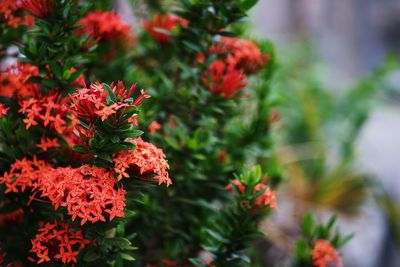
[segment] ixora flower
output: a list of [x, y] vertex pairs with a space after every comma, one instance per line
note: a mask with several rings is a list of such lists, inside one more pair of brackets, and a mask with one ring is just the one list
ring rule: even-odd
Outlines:
[[253, 73], [259, 70], [265, 64], [270, 60], [270, 56], [262, 53], [257, 45], [253, 41], [249, 40], [245, 40], [237, 38], [231, 37], [221, 37], [220, 41], [210, 48], [210, 53], [219, 54], [223, 56], [228, 64], [233, 65], [235, 69], [239, 70], [243, 70], [247, 73]]
[[24, 158], [15, 161], [11, 166], [9, 172], [5, 172], [0, 178], [0, 184], [5, 184], [6, 188], [5, 193], [16, 192], [24, 192], [27, 188], [31, 188], [36, 182], [50, 166], [46, 162], [42, 160], [37, 160], [35, 156], [32, 160], [28, 160]]
[[149, 124], [148, 129], [151, 135], [152, 135], [161, 129], [161, 125], [156, 121], [153, 121], [153, 122]]
[[51, 129], [55, 131], [56, 133], [61, 134], [69, 127], [71, 126], [71, 122], [70, 117], [68, 113], [69, 110], [66, 104], [66, 99], [57, 94], [54, 94], [43, 97], [37, 98], [31, 98], [20, 101], [21, 110], [20, 108], [19, 112], [27, 115], [23, 121], [26, 125], [26, 129], [28, 129], [32, 126], [35, 126], [39, 124], [43, 126]]
[[[260, 191], [264, 190], [262, 194], [257, 197], [254, 201], [254, 205], [259, 208], [262, 207], [277, 208], [276, 194], [275, 191], [271, 190], [268, 186], [262, 183], [258, 183], [254, 188], [253, 193], [255, 194], [259, 192]], [[232, 191], [233, 191], [233, 185], [236, 187], [239, 192], [239, 193], [244, 194], [246, 190], [246, 188], [244, 184], [240, 181], [236, 179], [234, 180], [233, 180], [231, 184], [228, 184], [225, 188], [225, 190]]]
[[167, 171], [169, 167], [168, 163], [162, 150], [150, 143], [144, 141], [140, 138], [131, 141], [136, 145], [136, 149], [132, 150], [124, 150], [114, 156], [114, 169], [118, 176], [118, 180], [132, 176], [139, 176], [141, 179], [153, 181], [157, 181], [159, 185], [164, 183], [168, 186], [172, 184]]
[[79, 217], [82, 225], [88, 221], [92, 223], [99, 221], [106, 222], [106, 216], [108, 216], [110, 221], [117, 217], [124, 217], [125, 198], [126, 192], [123, 188], [117, 188], [117, 183], [114, 178], [114, 174], [102, 168], [92, 167], [85, 165], [78, 168], [62, 167], [47, 170], [37, 181], [36, 190], [40, 191], [42, 197], [47, 197], [56, 209], [60, 206], [67, 208], [67, 213], [72, 216], [72, 221]]
[[233, 191], [233, 185], [238, 189], [240, 193], [244, 193], [245, 191], [245, 187], [242, 182], [241, 183], [238, 179], [234, 179], [231, 184], [228, 184], [225, 188], [225, 190], [232, 191]]
[[85, 17], [81, 19], [78, 23], [81, 27], [81, 28], [77, 30], [77, 34], [80, 35], [87, 34], [91, 39], [107, 42], [117, 41], [123, 44], [128, 44], [130, 34], [132, 30], [130, 26], [126, 24], [122, 21], [120, 16], [114, 12], [93, 11], [88, 13]]
[[35, 254], [37, 259], [30, 257], [28, 258], [37, 264], [54, 261], [60, 261], [65, 264], [74, 262], [77, 263], [77, 257], [79, 254], [90, 242], [84, 238], [82, 230], [75, 230], [70, 226], [67, 223], [54, 221], [54, 223], [47, 223], [37, 231], [39, 232], [31, 242], [32, 246], [30, 252]]
[[246, 77], [242, 70], [236, 70], [234, 65], [225, 63], [220, 60], [216, 60], [209, 66], [208, 70], [204, 73], [202, 77], [202, 81], [212, 94], [224, 96], [226, 98], [230, 98], [247, 87], [247, 83]]
[[52, 0], [20, 0], [20, 4], [21, 8], [38, 17], [43, 18], [50, 13], [51, 13], [53, 6], [52, 2], [54, 1]]
[[28, 64], [16, 63], [15, 65], [11, 65], [5, 70], [0, 72], [0, 96], [3, 96], [11, 98], [15, 95], [19, 98], [32, 97], [39, 93], [37, 84], [31, 83], [27, 80], [34, 76], [39, 76], [39, 71], [37, 67], [33, 65]]
[[162, 14], [156, 14], [151, 21], [145, 21], [143, 26], [150, 35], [159, 43], [163, 44], [168, 42], [171, 38], [170, 32], [174, 29], [180, 25], [183, 27], [187, 27], [188, 24], [186, 20], [172, 14], [160, 15]]
[[314, 267], [337, 267], [341, 265], [341, 260], [335, 248], [331, 245], [329, 241], [325, 240], [317, 240], [312, 251], [312, 262]]
[[259, 207], [268, 206], [271, 208], [276, 208], [277, 206], [276, 196], [275, 191], [271, 190], [269, 187], [264, 184], [260, 183], [261, 184], [257, 184], [254, 189], [254, 193], [264, 190], [264, 191], [261, 195], [256, 198], [256, 205]]
[[44, 151], [46, 151], [51, 148], [61, 147], [60, 146], [57, 138], [51, 139], [44, 136], [42, 136], [40, 144], [35, 145], [40, 148]]
[[0, 118], [7, 115], [8, 111], [9, 111], [9, 107], [5, 107], [5, 106], [4, 104], [0, 104]]
[[70, 97], [72, 101], [71, 107], [72, 111], [76, 114], [79, 119], [89, 124], [95, 123], [99, 117], [103, 121], [107, 120], [114, 125], [119, 125], [127, 122], [132, 121], [132, 116], [125, 116], [125, 113], [129, 108], [141, 106], [143, 99], [151, 97], [142, 89], [139, 97], [135, 100], [131, 97], [136, 89], [136, 84], [133, 84], [129, 90], [126, 90], [124, 85], [120, 80], [116, 86], [113, 82], [110, 86], [104, 84], [96, 83], [92, 83], [89, 88], [83, 88], [79, 90]]
[[3, 0], [1, 1], [0, 10], [0, 24], [4, 23], [5, 24], [12, 28], [17, 28], [21, 25], [25, 25], [29, 27], [31, 27], [34, 23], [34, 18], [31, 16], [21, 16], [21, 8], [17, 1], [15, 0]]

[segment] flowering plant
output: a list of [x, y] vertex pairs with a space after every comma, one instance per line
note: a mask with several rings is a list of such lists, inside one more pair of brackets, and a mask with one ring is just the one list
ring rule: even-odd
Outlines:
[[[265, 41], [257, 42], [242, 38], [239, 24], [256, 1], [240, 0], [175, 1], [169, 5], [156, 1], [147, 1], [142, 26], [134, 28], [124, 22], [117, 12], [111, 10], [111, 1], [45, 0], [6, 0], [0, 11], [1, 26], [0, 39], [0, 53], [5, 54], [9, 46], [18, 46], [19, 52], [15, 63], [3, 69], [0, 74], [0, 197], [0, 266], [30, 266], [36, 264], [56, 266], [251, 266], [248, 250], [253, 240], [260, 236], [257, 224], [279, 207], [275, 190], [282, 179], [282, 173], [273, 154], [271, 128], [276, 120], [271, 82], [276, 66], [273, 46]], [[316, 251], [327, 250], [328, 245], [322, 244]]]

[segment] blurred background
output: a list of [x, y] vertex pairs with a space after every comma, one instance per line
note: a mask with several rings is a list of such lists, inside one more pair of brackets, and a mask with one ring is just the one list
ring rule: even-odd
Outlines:
[[[274, 222], [265, 222], [265, 231], [276, 225], [272, 243], [278, 243], [294, 229], [291, 220], [305, 209], [318, 212], [322, 220], [332, 213], [338, 213], [342, 232], [356, 234], [344, 249], [344, 266], [376, 267], [381, 266], [400, 266], [399, 243], [400, 159], [400, 72], [396, 62], [400, 53], [400, 0], [261, 0], [253, 9], [250, 17], [253, 27], [251, 31], [252, 36], [268, 38], [275, 44], [282, 69], [276, 84], [285, 96], [281, 112], [281, 125], [277, 132], [284, 165], [288, 176], [287, 184], [279, 196], [285, 196]], [[285, 243], [270, 250], [266, 258], [284, 257]]]

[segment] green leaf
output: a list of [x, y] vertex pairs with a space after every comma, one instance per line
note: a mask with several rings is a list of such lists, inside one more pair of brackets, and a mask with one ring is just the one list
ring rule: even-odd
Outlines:
[[134, 261], [135, 259], [134, 257], [126, 253], [118, 253], [121, 255], [122, 259], [129, 261]]
[[180, 147], [176, 139], [170, 136], [166, 136], [168, 137], [165, 137], [165, 140], [168, 144], [169, 145], [176, 150], [179, 150], [180, 148]]
[[70, 70], [65, 70], [63, 73], [62, 77], [64, 80], [68, 80], [71, 76], [71, 74], [72, 74]]
[[78, 153], [88, 153], [88, 151], [81, 145], [77, 145], [73, 146], [72, 150], [73, 148], [73, 152], [74, 151]]
[[57, 82], [54, 80], [42, 79], [41, 82], [42, 84], [48, 87], [53, 87], [57, 86]]
[[314, 224], [314, 220], [313, 216], [309, 213], [308, 213], [304, 216], [303, 223], [301, 224], [301, 228], [303, 235], [309, 238], [313, 235]]
[[93, 250], [91, 250], [87, 251], [84, 255], [83, 260], [86, 262], [93, 262], [100, 258], [100, 255]]
[[108, 91], [108, 95], [113, 102], [117, 102], [117, 98], [109, 85], [105, 83], [101, 84], [103, 85], [103, 89], [107, 90]]
[[113, 246], [121, 248], [127, 247], [131, 246], [131, 242], [127, 239], [123, 237], [116, 237], [112, 238], [106, 239], [106, 243]]
[[329, 232], [332, 230], [332, 229], [335, 223], [337, 218], [336, 215], [333, 215], [328, 222], [326, 228], [328, 233]]
[[100, 153], [102, 154], [98, 154], [98, 158], [102, 159], [110, 163], [113, 163], [113, 160], [110, 154]]
[[228, 239], [224, 237], [219, 233], [211, 230], [212, 229], [206, 229], [206, 232], [214, 239], [220, 242], [225, 244], [229, 244], [229, 239]]
[[195, 265], [193, 266], [197, 266], [202, 267], [206, 266], [200, 259], [190, 258], [189, 261], [191, 263]]
[[355, 233], [348, 235], [343, 239], [338, 242], [337, 247], [338, 248], [340, 248], [350, 241], [352, 238], [353, 240], [354, 234]]
[[126, 218], [134, 217], [136, 214], [136, 212], [131, 210], [126, 209], [124, 212]]
[[62, 74], [62, 69], [59, 64], [55, 61], [50, 61], [49, 64], [51, 70], [57, 77], [57, 78], [61, 79], [63, 75]]
[[119, 136], [112, 136], [111, 138], [111, 142], [115, 143], [119, 143], [121, 141]]
[[226, 31], [221, 31], [223, 32], [218, 32], [219, 35], [229, 37], [236, 37], [237, 35], [235, 33]]
[[136, 129], [133, 130], [129, 132], [129, 136], [127, 137], [135, 138], [133, 139], [137, 138], [143, 134], [144, 132], [140, 130]]
[[244, 0], [243, 2], [242, 0], [241, 7], [242, 11], [247, 11], [255, 5], [258, 1], [259, 0]]

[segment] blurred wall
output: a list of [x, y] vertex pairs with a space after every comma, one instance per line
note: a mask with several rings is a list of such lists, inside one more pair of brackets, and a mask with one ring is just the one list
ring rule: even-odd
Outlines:
[[379, 66], [389, 51], [395, 51], [400, 52], [400, 0], [394, 0], [272, 0], [261, 0], [252, 11], [251, 18], [256, 25], [255, 32], [259, 35], [270, 38], [282, 47], [286, 47], [301, 40], [311, 40], [315, 47], [317, 53], [332, 69], [332, 80], [336, 82], [339, 87], [345, 86], [355, 78], [367, 73]]

